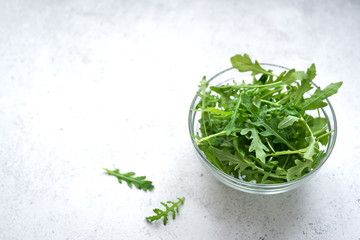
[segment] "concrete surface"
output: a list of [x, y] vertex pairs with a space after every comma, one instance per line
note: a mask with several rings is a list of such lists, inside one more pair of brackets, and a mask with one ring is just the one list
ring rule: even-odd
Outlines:
[[[21, 1], [1, 1], [0, 17], [0, 239], [259, 239], [360, 239], [360, 193], [359, 182], [360, 136], [359, 118], [360, 22], [360, 1], [187, 1], [149, 1], [105, 0], [47, 1], [43, 0]], [[304, 70], [313, 62], [317, 64], [318, 76], [316, 81], [321, 87], [338, 80], [344, 83], [338, 94], [331, 99], [338, 117], [338, 138], [333, 154], [320, 172], [308, 183], [298, 189], [283, 194], [268, 196], [258, 196], [235, 191], [216, 181], [203, 167], [197, 159], [188, 135], [187, 122], [188, 107], [203, 75], [211, 76], [230, 65], [229, 58], [236, 53], [246, 53], [262, 62], [268, 62]], [[103, 168], [120, 168], [122, 172], [133, 171], [153, 181], [155, 188], [153, 192], [145, 192], [119, 184], [115, 178], [104, 174]], [[170, 219], [166, 228], [160, 223], [149, 224], [145, 220], [155, 207], [161, 207], [160, 201], [175, 200], [183, 195], [186, 199], [176, 220]]]

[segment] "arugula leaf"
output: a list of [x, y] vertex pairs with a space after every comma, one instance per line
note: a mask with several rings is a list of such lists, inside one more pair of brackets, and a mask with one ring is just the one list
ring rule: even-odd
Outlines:
[[[178, 198], [178, 201], [176, 202], [171, 201], [167, 201], [167, 204], [163, 202], [160, 203], [165, 207], [165, 210], [162, 210], [158, 208], [153, 209], [153, 212], [157, 215], [146, 217], [146, 219], [150, 222], [152, 222], [160, 219], [163, 218], [163, 224], [166, 225], [168, 221], [168, 214], [171, 213], [172, 213], [172, 219], [174, 220], [176, 217], [176, 213], [179, 213], [179, 205], [184, 203], [185, 197], [181, 197], [183, 198]], [[170, 204], [171, 204], [171, 206], [167, 205]]]
[[244, 135], [245, 135], [249, 132], [251, 132], [251, 134], [250, 138], [252, 139], [249, 149], [250, 152], [255, 151], [256, 153], [256, 157], [261, 161], [264, 163], [265, 163], [265, 159], [266, 155], [265, 151], [269, 151], [269, 150], [262, 142], [258, 134], [258, 131], [253, 127], [246, 127], [241, 130], [241, 134]]
[[320, 133], [324, 133], [322, 132], [326, 131], [326, 127], [329, 119], [325, 118], [317, 117], [319, 118], [311, 118], [308, 123], [309, 126], [311, 130], [314, 134], [314, 135], [318, 135]]
[[[199, 87], [200, 92], [201, 90], [201, 95], [204, 97], [208, 96], [207, 91], [206, 91], [208, 87], [209, 83], [206, 80], [206, 76], [204, 76], [201, 81], [198, 87]], [[205, 105], [205, 101], [204, 103], [201, 104]], [[201, 99], [204, 100], [204, 99], [205, 98]]]
[[312, 161], [308, 160], [302, 161], [297, 159], [297, 160], [293, 161], [295, 162], [295, 166], [291, 167], [287, 172], [287, 176], [286, 177], [287, 181], [290, 181], [302, 176], [304, 171], [311, 171]]
[[234, 170], [239, 170], [237, 171], [241, 172], [247, 168], [253, 166], [254, 164], [249, 163], [247, 159], [246, 161], [240, 154], [235, 153], [234, 155], [229, 152], [225, 151], [226, 150], [215, 149], [214, 154], [215, 152], [215, 155], [219, 160], [228, 164], [229, 165], [234, 166]]
[[306, 98], [303, 103], [298, 106], [304, 110], [313, 110], [327, 106], [327, 103], [326, 103], [322, 101], [336, 93], [341, 86], [343, 82], [338, 82], [336, 83], [332, 83], [322, 90], [321, 90], [319, 86], [314, 93], [310, 98]]
[[299, 102], [303, 101], [303, 96], [304, 94], [312, 89], [311, 81], [315, 78], [316, 74], [316, 69], [315, 64], [312, 64], [308, 69], [306, 75], [307, 73], [307, 77], [301, 80], [301, 84], [298, 88], [295, 93], [294, 104], [295, 105], [299, 104]]
[[199, 147], [204, 153], [208, 160], [215, 166], [219, 169], [223, 171], [223, 172], [227, 172], [226, 171], [223, 165], [216, 156], [215, 150], [216, 148], [210, 146], [200, 145]]
[[278, 124], [278, 129], [283, 129], [288, 127], [292, 125], [299, 120], [299, 118], [291, 115], [290, 115], [286, 117]]
[[116, 176], [120, 184], [121, 182], [122, 184], [122, 180], [126, 181], [129, 187], [132, 188], [132, 184], [135, 185], [136, 188], [144, 190], [144, 191], [151, 190], [154, 188], [151, 181], [145, 180], [147, 178], [144, 176], [136, 177], [132, 177], [136, 174], [134, 172], [130, 172], [122, 174], [119, 171], [119, 169], [113, 170], [114, 171], [104, 168], [108, 175]]
[[242, 55], [236, 55], [231, 58], [231, 62], [234, 68], [238, 69], [240, 72], [244, 72], [251, 71], [253, 76], [258, 75], [256, 74], [262, 73], [268, 75], [273, 75], [272, 73], [267, 71], [261, 67], [259, 63], [255, 60], [255, 63], [252, 62], [250, 58], [247, 54]]
[[231, 119], [227, 126], [225, 127], [226, 133], [226, 135], [230, 135], [230, 134], [235, 128], [235, 120], [237, 119], [237, 115], [238, 111], [241, 101], [241, 97], [239, 97], [239, 99], [237, 103], [234, 111], [231, 117]]

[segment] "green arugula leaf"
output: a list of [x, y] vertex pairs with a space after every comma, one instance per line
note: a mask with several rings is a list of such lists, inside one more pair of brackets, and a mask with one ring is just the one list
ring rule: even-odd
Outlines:
[[[201, 96], [206, 97], [208, 96], [207, 91], [208, 86], [209, 84], [206, 80], [206, 76], [204, 76], [201, 81], [198, 87], [199, 87], [200, 92]], [[202, 103], [205, 104], [205, 103], [206, 102]], [[204, 100], [203, 98], [202, 100]]]
[[132, 184], [135, 185], [136, 188], [144, 190], [144, 191], [151, 190], [154, 188], [151, 181], [147, 181], [145, 176], [136, 177], [132, 177], [136, 174], [134, 172], [130, 172], [122, 174], [119, 171], [119, 169], [113, 170], [114, 171], [104, 168], [108, 175], [116, 176], [120, 184], [121, 182], [122, 184], [122, 180], [126, 181], [129, 187], [132, 188]]
[[253, 63], [250, 58], [247, 54], [243, 54], [245, 55], [236, 55], [232, 57], [231, 58], [231, 62], [233, 67], [239, 70], [240, 72], [244, 72], [251, 71], [253, 76], [254, 76], [261, 73], [268, 75], [273, 75], [272, 73], [267, 71], [261, 67], [259, 63], [256, 60], [255, 63]]
[[306, 150], [303, 156], [304, 156], [304, 159], [308, 160], [313, 161], [313, 157], [315, 154], [316, 153], [315, 148], [315, 143], [316, 143], [314, 139], [315, 138], [309, 137], [308, 138], [307, 136], [306, 141], [309, 142], [309, 146], [304, 149]]
[[296, 161], [295, 159], [295, 166], [291, 167], [292, 168], [288, 169], [286, 179], [287, 177], [287, 181], [289, 181], [293, 180], [302, 176], [304, 171], [310, 171], [313, 162], [309, 160], [302, 161], [297, 159]]
[[317, 75], [316, 72], [316, 67], [314, 63], [307, 69], [306, 75], [307, 73], [308, 77], [308, 80], [312, 81], [316, 76]]
[[307, 78], [307, 75], [302, 71], [295, 71], [295, 69], [291, 69], [283, 75], [280, 75], [277, 80], [273, 83], [272, 82], [273, 86], [277, 83], [281, 83], [281, 85], [289, 85], [293, 83], [297, 80], [302, 80]]
[[210, 147], [205, 145], [200, 145], [199, 147], [204, 153], [208, 160], [215, 166], [219, 169], [223, 171], [224, 172], [226, 172], [225, 167], [223, 165], [216, 156], [215, 151], [216, 148], [215, 148], [211, 146]]
[[286, 117], [278, 124], [278, 129], [283, 129], [288, 127], [292, 125], [299, 120], [299, 118], [291, 115], [290, 115]]
[[[178, 201], [176, 202], [171, 201], [167, 201], [167, 203], [161, 202], [161, 203], [165, 208], [165, 210], [162, 210], [158, 208], [153, 209], [153, 212], [157, 215], [146, 217], [146, 219], [150, 222], [152, 222], [160, 219], [163, 218], [163, 224], [166, 225], [168, 221], [168, 214], [171, 213], [172, 213], [172, 219], [174, 220], [176, 217], [176, 213], [179, 213], [179, 205], [184, 203], [185, 197], [181, 197], [183, 198], [178, 198]], [[170, 206], [167, 204], [171, 204]]]
[[308, 124], [311, 130], [314, 134], [314, 135], [318, 135], [318, 133], [323, 133], [323, 130], [325, 130], [328, 123], [328, 119], [327, 118], [323, 118], [319, 117], [317, 118], [313, 118], [310, 120], [309, 120]]
[[231, 166], [234, 166], [234, 170], [237, 170], [241, 172], [247, 168], [247, 167], [251, 167], [255, 164], [252, 164], [246, 160], [239, 154], [234, 154], [234, 155], [229, 152], [225, 151], [226, 150], [215, 149], [215, 151], [214, 152], [216, 157], [221, 161], [226, 163]]
[[316, 74], [316, 69], [315, 64], [312, 64], [308, 69], [306, 74], [307, 76], [307, 77], [302, 79], [301, 81], [301, 85], [298, 88], [294, 95], [295, 95], [294, 101], [294, 105], [298, 105], [302, 100], [303, 102], [303, 96], [304, 94], [312, 89], [311, 81], [315, 78]]
[[266, 154], [265, 151], [269, 151], [269, 150], [262, 142], [258, 134], [258, 131], [253, 127], [246, 127], [248, 128], [243, 128], [240, 133], [245, 136], [248, 132], [252, 132], [251, 133], [250, 139], [252, 139], [249, 149], [250, 152], [255, 151], [256, 155], [256, 156], [261, 162], [265, 163]]
[[238, 111], [241, 101], [241, 97], [239, 97], [239, 98], [234, 111], [231, 117], [231, 119], [227, 126], [225, 127], [226, 135], [230, 135], [231, 133], [235, 128], [235, 120], [237, 119], [237, 115]]
[[321, 90], [319, 86], [314, 93], [310, 98], [306, 98], [303, 103], [298, 106], [304, 110], [313, 110], [327, 106], [327, 103], [326, 103], [322, 101], [336, 93], [341, 86], [343, 82], [338, 82], [336, 83], [332, 83], [322, 90]]

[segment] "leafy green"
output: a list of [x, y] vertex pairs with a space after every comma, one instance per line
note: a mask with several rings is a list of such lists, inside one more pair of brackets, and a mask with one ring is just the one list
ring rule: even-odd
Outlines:
[[260, 137], [259, 137], [257, 129], [254, 127], [246, 127], [241, 130], [241, 134], [245, 136], [248, 132], [252, 132], [251, 133], [250, 139], [252, 139], [251, 142], [249, 149], [249, 152], [255, 151], [256, 156], [260, 161], [265, 162], [265, 159], [266, 155], [265, 151], [269, 151], [269, 150], [262, 142]]
[[256, 60], [253, 64], [250, 58], [247, 54], [242, 55], [236, 55], [231, 58], [231, 62], [234, 68], [238, 69], [241, 72], [252, 71], [252, 75], [254, 76], [260, 73], [262, 73], [272, 75], [271, 72], [269, 72], [262, 68], [258, 62]]
[[[179, 205], [184, 203], [185, 197], [181, 197], [183, 198], [178, 198], [178, 201], [176, 202], [171, 201], [167, 201], [167, 204], [163, 202], [160, 203], [165, 207], [165, 210], [162, 210], [158, 208], [153, 209], [153, 212], [157, 215], [146, 217], [146, 219], [150, 222], [152, 222], [160, 219], [163, 218], [163, 224], [166, 225], [168, 221], [168, 214], [171, 213], [172, 213], [172, 219], [174, 220], [176, 217], [176, 213], [179, 213]], [[170, 204], [171, 204], [171, 206], [167, 205]]]
[[145, 180], [147, 178], [144, 176], [136, 177], [132, 177], [136, 174], [134, 172], [130, 172], [126, 173], [123, 174], [119, 172], [119, 169], [114, 170], [110, 170], [105, 168], [104, 170], [106, 171], [108, 175], [110, 175], [114, 176], [118, 179], [119, 183], [122, 183], [123, 180], [126, 181], [129, 187], [132, 188], [132, 185], [135, 185], [136, 188], [144, 190], [144, 191], [151, 190], [154, 188], [151, 181]]
[[310, 170], [312, 165], [312, 161], [310, 160], [306, 160], [302, 161], [297, 159], [294, 162], [295, 164], [296, 165], [288, 169], [286, 178], [288, 182], [289, 181], [290, 181], [296, 178], [296, 177], [300, 177], [303, 175], [304, 171], [307, 172], [311, 171]]
[[238, 117], [237, 116], [238, 111], [241, 101], [241, 97], [239, 97], [239, 99], [237, 103], [234, 111], [232, 115], [231, 116], [230, 122], [228, 124], [225, 128], [226, 132], [226, 135], [228, 135], [234, 130], [235, 126], [235, 121]]
[[326, 103], [322, 101], [336, 93], [341, 86], [343, 82], [338, 82], [336, 83], [332, 83], [324, 89], [322, 90], [318, 87], [314, 93], [310, 98], [306, 98], [303, 103], [298, 106], [304, 110], [313, 110], [327, 106], [327, 103]]
[[327, 105], [324, 100], [336, 93], [341, 86], [343, 82], [333, 83], [323, 89], [317, 87], [312, 95], [307, 94], [314, 88], [312, 82], [316, 75], [316, 68], [314, 63], [309, 67], [306, 72], [293, 69], [275, 75], [272, 70], [265, 70], [256, 60], [252, 61], [248, 55], [234, 55], [231, 59], [232, 66], [241, 72], [250, 72], [253, 79], [253, 83], [235, 82], [210, 87], [205, 77], [200, 81], [199, 90], [200, 102], [193, 111], [201, 111], [200, 126], [200, 134], [196, 136], [197, 141], [195, 143], [204, 153], [209, 162], [225, 173], [245, 181], [269, 184], [290, 181], [301, 177], [308, 173], [319, 165], [326, 154], [319, 145], [327, 146], [329, 135], [334, 131], [328, 131], [328, 119], [324, 117], [309, 115], [308, 110], [318, 110]]
[[278, 124], [278, 129], [283, 129], [288, 127], [292, 125], [299, 120], [299, 118], [291, 115], [290, 115], [286, 117]]
[[230, 152], [222, 150], [215, 148], [214, 151], [216, 158], [220, 160], [221, 162], [225, 162], [224, 163], [234, 167], [234, 170], [242, 171], [248, 167], [251, 166], [251, 162], [250, 164], [247, 159], [246, 161], [243, 156], [242, 157], [239, 153], [231, 154]]

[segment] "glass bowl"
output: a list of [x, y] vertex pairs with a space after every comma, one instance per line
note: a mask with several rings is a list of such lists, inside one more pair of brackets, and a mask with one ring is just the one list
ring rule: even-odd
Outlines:
[[[324, 147], [326, 154], [317, 167], [305, 175], [297, 179], [288, 182], [272, 184], [264, 184], [248, 182], [241, 179], [238, 179], [221, 171], [208, 161], [204, 153], [200, 150], [198, 146], [194, 144], [197, 140], [193, 137], [198, 133], [201, 135], [200, 130], [199, 132], [200, 125], [198, 121], [201, 117], [201, 113], [193, 110], [201, 100], [197, 93], [193, 99], [190, 108], [188, 118], [188, 124], [191, 140], [194, 145], [195, 150], [203, 166], [219, 181], [237, 190], [250, 193], [259, 194], [273, 194], [285, 192], [296, 188], [310, 180], [318, 171], [328, 159], [334, 147], [337, 133], [337, 125], [335, 113], [333, 107], [328, 99], [325, 100], [328, 105], [320, 110], [322, 117], [328, 118], [328, 131], [335, 130], [329, 136], [329, 140], [327, 146]], [[243, 80], [248, 81], [252, 80], [250, 73], [242, 73], [233, 68], [229, 68], [220, 72], [208, 80], [209, 86], [214, 86], [221, 85], [225, 83], [235, 81], [239, 83]], [[261, 64], [261, 66], [272, 70], [274, 74], [280, 74], [282, 71], [290, 69], [284, 67], [272, 64]], [[316, 89], [317, 85], [312, 83], [315, 87], [311, 93]]]

